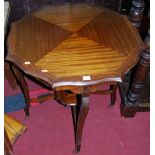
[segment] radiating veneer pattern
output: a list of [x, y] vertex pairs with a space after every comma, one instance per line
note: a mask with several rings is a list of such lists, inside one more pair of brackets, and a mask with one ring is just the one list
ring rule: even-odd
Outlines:
[[[49, 6], [35, 12], [30, 13], [26, 16], [13, 24], [9, 35], [8, 44], [9, 53], [6, 59], [13, 62], [25, 72], [36, 77], [44, 80], [49, 83], [52, 87], [57, 85], [61, 86], [68, 85], [86, 85], [90, 82], [98, 81], [102, 82], [106, 79], [113, 81], [120, 81], [124, 73], [136, 63], [139, 55], [139, 52], [142, 47], [142, 42], [137, 31], [130, 23], [127, 17], [123, 16], [108, 9], [104, 8], [86, 5], [74, 5], [68, 6]], [[84, 80], [82, 76], [90, 76], [89, 80]]]
[[48, 7], [39, 11], [40, 12], [35, 13], [35, 16], [50, 23], [57, 25], [67, 30], [74, 32], [76, 31], [88, 23], [100, 13], [102, 12], [102, 9], [96, 8], [97, 7], [92, 7], [84, 5], [71, 5], [67, 6], [54, 6]]
[[13, 29], [15, 29], [15, 41], [16, 39], [15, 48], [15, 53], [19, 55], [21, 57], [26, 61], [35, 62], [39, 60], [41, 58], [51, 50], [55, 48], [58, 45], [72, 33], [61, 28], [56, 26], [57, 25], [50, 24], [32, 16], [28, 16], [23, 19], [19, 21], [14, 25], [13, 24]]
[[[120, 67], [121, 63], [125, 58], [124, 54], [120, 53], [109, 48], [105, 48], [105, 47], [87, 38], [74, 33], [62, 43], [50, 52], [37, 62], [36, 61], [36, 66], [38, 66], [41, 68], [47, 69], [49, 73], [54, 75], [58, 78], [67, 77], [77, 76], [81, 76], [81, 80], [82, 80], [82, 76], [87, 75], [95, 75], [99, 73], [105, 73], [105, 76], [108, 76], [108, 72], [112, 72], [116, 73], [118, 68]], [[64, 55], [61, 58], [60, 55]]]

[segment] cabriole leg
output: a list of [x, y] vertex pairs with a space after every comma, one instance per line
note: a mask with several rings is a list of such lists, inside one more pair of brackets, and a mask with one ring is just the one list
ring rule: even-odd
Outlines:
[[87, 114], [89, 110], [89, 96], [88, 87], [85, 87], [84, 90], [83, 94], [77, 95], [77, 103], [76, 110], [74, 106], [74, 108], [72, 108], [74, 118], [73, 116], [73, 120], [75, 121], [75, 127], [74, 125], [75, 133], [75, 149], [74, 153], [76, 153], [80, 151], [81, 145], [82, 133], [84, 124]]
[[29, 112], [30, 102], [30, 98], [29, 93], [28, 86], [23, 74], [22, 73], [17, 67], [13, 66], [12, 67], [13, 71], [19, 85], [23, 93], [24, 94], [26, 107], [24, 109], [26, 116], [29, 116]]

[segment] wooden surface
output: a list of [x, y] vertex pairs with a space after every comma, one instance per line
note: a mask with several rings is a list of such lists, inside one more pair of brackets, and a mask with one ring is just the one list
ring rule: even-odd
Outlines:
[[27, 129], [25, 125], [13, 118], [6, 114], [4, 114], [4, 155], [13, 155], [13, 146], [12, 146], [15, 142], [26, 130]]
[[[14, 23], [10, 32], [8, 42], [8, 53], [6, 60], [13, 62], [26, 73], [43, 80], [50, 84], [53, 87], [72, 85], [77, 86], [95, 84], [107, 81], [117, 81], [121, 82], [124, 73], [135, 65], [139, 57], [140, 51], [143, 46], [142, 42], [137, 31], [130, 23], [126, 17], [105, 8], [86, 5], [76, 5], [70, 6], [50, 6], [35, 12], [29, 14], [20, 20]], [[89, 80], [83, 80], [83, 76], [89, 76]]]
[[24, 133], [27, 129], [27, 127], [23, 124], [17, 120], [13, 118], [7, 114], [4, 114], [4, 127], [8, 136], [9, 140], [10, 140], [11, 144], [14, 144], [19, 137], [24, 134]]

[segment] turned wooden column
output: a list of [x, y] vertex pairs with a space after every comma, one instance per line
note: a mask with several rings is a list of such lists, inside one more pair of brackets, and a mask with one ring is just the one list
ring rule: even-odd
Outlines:
[[132, 7], [129, 13], [129, 19], [136, 28], [139, 28], [141, 24], [142, 18], [143, 17], [144, 5], [145, 5], [143, 0], [133, 0], [132, 5]]
[[138, 109], [138, 101], [139, 97], [144, 85], [144, 81], [145, 81], [149, 71], [150, 65], [150, 34], [148, 31], [148, 35], [145, 40], [145, 48], [142, 52], [140, 56], [140, 58], [136, 68], [133, 80], [129, 89], [129, 91], [125, 100], [125, 104], [121, 104], [121, 114], [126, 117], [130, 117], [134, 116]]

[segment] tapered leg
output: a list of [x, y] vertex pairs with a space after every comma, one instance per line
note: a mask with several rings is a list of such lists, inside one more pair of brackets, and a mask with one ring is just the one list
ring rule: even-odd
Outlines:
[[71, 106], [72, 115], [74, 128], [74, 131], [76, 131], [76, 127], [77, 117], [77, 106]]
[[79, 152], [80, 150], [81, 145], [82, 133], [84, 124], [89, 108], [88, 104], [89, 102], [89, 94], [88, 89], [86, 86], [84, 89], [84, 93], [80, 95], [77, 95], [77, 106], [72, 108], [73, 120], [75, 123], [74, 122], [75, 136], [75, 153]]
[[110, 85], [110, 89], [112, 89], [112, 93], [110, 94], [111, 96], [111, 102], [109, 106], [111, 106], [115, 104], [116, 100], [116, 96], [117, 84], [112, 84], [114, 85]]
[[12, 66], [13, 71], [16, 78], [21, 89], [23, 93], [24, 94], [26, 107], [24, 109], [26, 116], [29, 116], [29, 112], [30, 102], [29, 90], [28, 89], [27, 83], [22, 73], [19, 69], [14, 66]]

